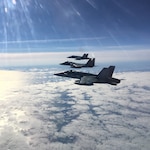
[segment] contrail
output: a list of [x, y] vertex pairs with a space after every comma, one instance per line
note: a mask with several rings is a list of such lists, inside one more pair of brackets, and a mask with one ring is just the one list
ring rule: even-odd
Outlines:
[[90, 40], [88, 41], [93, 40], [101, 40], [107, 38], [105, 37], [92, 37], [86, 38], [82, 37], [84, 38], [72, 38], [66, 39], [68, 38], [62, 39], [54, 39], [40, 40], [32, 40], [18, 41], [1, 41], [0, 44], [9, 44], [24, 43], [40, 43], [55, 42], [63, 42], [78, 41], [85, 41], [86, 39], [86, 41]]

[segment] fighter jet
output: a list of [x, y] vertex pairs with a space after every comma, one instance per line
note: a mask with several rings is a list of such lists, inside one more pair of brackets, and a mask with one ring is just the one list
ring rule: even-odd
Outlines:
[[66, 61], [66, 62], [59, 64], [62, 65], [69, 65], [73, 68], [77, 68], [88, 67], [94, 67], [95, 65], [95, 58], [92, 59], [91, 57], [86, 64], [81, 64], [73, 62]]
[[73, 55], [66, 58], [75, 58], [77, 60], [85, 59], [89, 59], [88, 56], [88, 54], [86, 53], [84, 53], [83, 56], [79, 56]]
[[74, 71], [72, 70], [60, 73], [53, 74], [55, 75], [65, 77], [76, 78], [80, 80], [75, 81], [75, 84], [82, 85], [93, 85], [95, 83], [106, 83], [112, 85], [118, 85], [116, 84], [120, 83], [120, 79], [112, 78], [113, 73], [115, 68], [115, 66], [110, 66], [107, 68], [103, 68], [100, 72], [100, 73], [96, 75], [96, 74], [87, 73]]

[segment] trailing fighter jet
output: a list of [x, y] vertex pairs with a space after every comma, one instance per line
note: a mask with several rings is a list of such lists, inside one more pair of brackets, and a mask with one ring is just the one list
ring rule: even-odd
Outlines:
[[85, 59], [89, 59], [88, 56], [88, 54], [84, 53], [83, 56], [79, 56], [73, 55], [66, 58], [75, 58], [77, 60]]
[[91, 57], [86, 64], [81, 64], [73, 62], [66, 61], [66, 62], [59, 64], [62, 65], [69, 65], [73, 68], [77, 68], [88, 67], [94, 67], [95, 65], [95, 58], [92, 59]]
[[103, 68], [98, 75], [94, 74], [81, 72], [73, 71], [72, 70], [60, 73], [53, 74], [55, 75], [65, 77], [76, 78], [80, 80], [75, 81], [75, 84], [82, 85], [93, 85], [95, 83], [105, 83], [113, 85], [118, 85], [116, 84], [120, 83], [120, 79], [112, 78], [113, 73], [115, 68], [115, 66], [110, 66], [107, 68]]

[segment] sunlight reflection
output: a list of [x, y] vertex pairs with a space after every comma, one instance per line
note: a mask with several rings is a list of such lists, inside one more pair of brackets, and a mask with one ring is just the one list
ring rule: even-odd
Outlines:
[[0, 70], [0, 101], [5, 99], [5, 97], [9, 96], [10, 92], [12, 92], [19, 89], [23, 84], [24, 80], [23, 79], [23, 73], [18, 71], [4, 71]]

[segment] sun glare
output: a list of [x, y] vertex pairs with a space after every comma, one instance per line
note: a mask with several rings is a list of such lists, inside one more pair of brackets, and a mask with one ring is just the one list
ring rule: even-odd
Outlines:
[[10, 95], [8, 93], [15, 91], [17, 89], [23, 85], [23, 79], [22, 81], [23, 76], [21, 72], [15, 71], [0, 71], [0, 101], [3, 100], [5, 100], [6, 97]]

